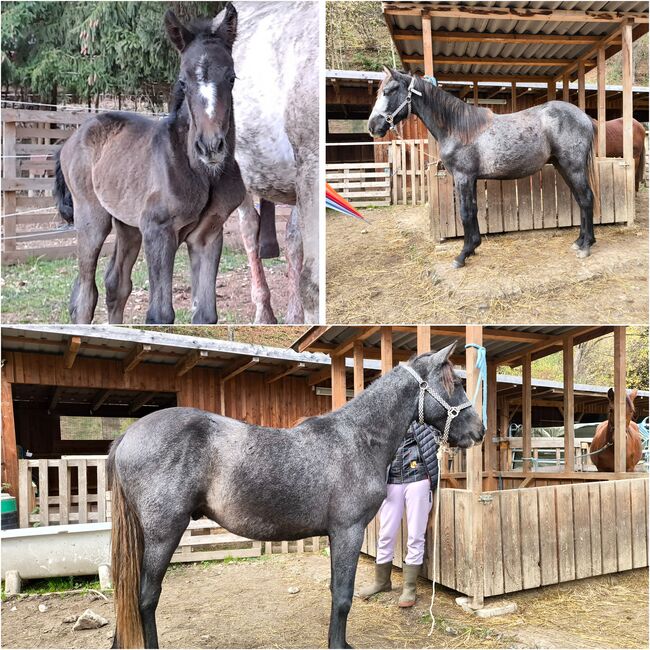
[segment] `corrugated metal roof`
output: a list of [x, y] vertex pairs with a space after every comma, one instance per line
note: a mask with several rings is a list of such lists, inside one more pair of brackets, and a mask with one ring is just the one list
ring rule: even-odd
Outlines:
[[[436, 58], [449, 57], [468, 57], [486, 59], [560, 59], [574, 61], [585, 54], [594, 44], [539, 43], [530, 42], [502, 43], [487, 40], [481, 41], [445, 41], [433, 38], [434, 75], [444, 74], [482, 76], [497, 75], [501, 76], [526, 75], [554, 78], [562, 73], [563, 65], [536, 66], [521, 64], [482, 65], [462, 63], [436, 63]], [[609, 34], [617, 27], [616, 23], [608, 22], [532, 20], [523, 17], [517, 20], [477, 17], [453, 17], [432, 13], [432, 31], [437, 32], [448, 32], [565, 35], [577, 35], [599, 37]], [[554, 9], [587, 12], [607, 11], [612, 12], [623, 11], [648, 17], [648, 3], [643, 1], [631, 1], [598, 2], [588, 1], [556, 2], [538, 0], [531, 2], [519, 2], [501, 1], [464, 3], [430, 2], [383, 2], [384, 11], [393, 8], [411, 8], [421, 11], [434, 11], [450, 7], [471, 9], [482, 8], [511, 8], [520, 11], [527, 9]], [[386, 14], [386, 19], [392, 31], [410, 31], [421, 37], [415, 40], [403, 40], [393, 39], [401, 58], [423, 57], [422, 24], [421, 15], [404, 15]], [[424, 72], [424, 62], [407, 62], [404, 66], [412, 72]]]

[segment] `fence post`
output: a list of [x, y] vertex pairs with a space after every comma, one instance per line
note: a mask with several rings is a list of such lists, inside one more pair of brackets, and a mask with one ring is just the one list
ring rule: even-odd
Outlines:
[[[16, 141], [16, 122], [3, 122], [3, 145], [2, 149], [3, 163], [3, 180], [14, 180], [17, 176]], [[4, 224], [4, 253], [16, 250], [16, 240], [14, 239], [16, 232], [16, 216], [5, 217], [3, 218]], [[16, 211], [16, 191], [13, 189], [7, 191], [3, 190], [3, 215], [15, 215]]]

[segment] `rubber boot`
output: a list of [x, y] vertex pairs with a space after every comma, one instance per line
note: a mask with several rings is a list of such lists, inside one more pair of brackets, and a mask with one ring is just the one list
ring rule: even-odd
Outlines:
[[389, 562], [381, 564], [375, 564], [375, 579], [373, 584], [359, 590], [359, 596], [364, 599], [366, 599], [375, 594], [380, 592], [391, 591], [392, 587], [391, 578], [392, 562]]
[[399, 606], [404, 608], [413, 606], [416, 601], [416, 589], [417, 579], [422, 565], [411, 565], [404, 563], [402, 568], [403, 578], [403, 590], [400, 596], [398, 603]]

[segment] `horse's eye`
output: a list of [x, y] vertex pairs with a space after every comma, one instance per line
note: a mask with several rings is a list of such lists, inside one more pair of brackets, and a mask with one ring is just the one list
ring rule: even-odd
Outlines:
[[228, 81], [232, 87], [234, 84], [236, 79], [236, 75], [235, 74], [231, 74], [228, 78]]
[[178, 79], [178, 83], [181, 89], [184, 90], [186, 89], [186, 81], [183, 79]]

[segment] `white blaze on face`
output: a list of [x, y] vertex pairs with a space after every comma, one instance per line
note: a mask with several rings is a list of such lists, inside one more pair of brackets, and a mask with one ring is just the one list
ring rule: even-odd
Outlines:
[[373, 118], [378, 115], [383, 116], [387, 113], [388, 107], [388, 98], [383, 94], [382, 90], [381, 93], [378, 97], [371, 114], [369, 120]]
[[205, 103], [206, 113], [210, 119], [214, 118], [216, 106], [217, 96], [216, 84], [213, 82], [208, 82], [204, 81], [205, 60], [206, 55], [203, 55], [196, 69], [196, 74], [199, 85], [199, 92]]

